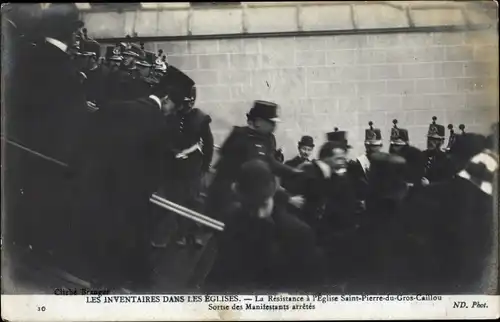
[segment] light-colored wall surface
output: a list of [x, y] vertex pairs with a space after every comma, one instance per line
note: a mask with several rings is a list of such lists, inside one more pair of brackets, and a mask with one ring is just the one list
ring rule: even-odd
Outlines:
[[302, 134], [312, 135], [318, 143], [324, 142], [325, 133], [336, 127], [348, 131], [353, 157], [363, 152], [364, 131], [370, 119], [381, 129], [387, 148], [390, 129], [394, 118], [398, 119], [400, 127], [409, 128], [411, 143], [425, 149], [425, 135], [432, 116], [436, 116], [442, 125], [464, 123], [469, 131], [485, 132], [493, 121], [498, 119], [498, 72], [498, 43], [494, 32], [479, 32], [357, 35], [189, 41], [148, 44], [152, 50], [163, 49], [168, 55], [168, 62], [180, 68], [196, 81], [198, 88], [197, 105], [212, 116], [216, 143], [221, 144], [231, 127], [245, 123], [245, 115], [254, 99], [267, 99], [280, 103], [282, 122], [277, 131], [278, 144], [285, 148], [286, 158], [296, 153], [296, 143]]

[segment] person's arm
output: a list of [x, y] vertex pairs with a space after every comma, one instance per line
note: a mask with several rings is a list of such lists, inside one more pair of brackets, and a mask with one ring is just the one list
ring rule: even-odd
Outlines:
[[203, 149], [202, 147], [203, 157], [202, 170], [203, 172], [207, 172], [210, 168], [211, 163], [212, 161], [214, 150], [214, 140], [210, 125], [210, 121], [206, 123], [206, 124], [203, 128], [201, 135], [201, 137], [203, 141]]

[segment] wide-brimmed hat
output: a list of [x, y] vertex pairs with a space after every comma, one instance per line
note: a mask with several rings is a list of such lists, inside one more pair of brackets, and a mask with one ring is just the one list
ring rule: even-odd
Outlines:
[[161, 97], [168, 95], [175, 103], [179, 103], [189, 101], [193, 101], [196, 97], [195, 82], [187, 75], [174, 66], [169, 65], [166, 75], [159, 79], [159, 83], [154, 87], [153, 93], [158, 96]]
[[80, 20], [79, 11], [75, 3], [51, 3], [48, 7], [43, 10], [40, 23], [40, 32], [44, 35], [53, 34], [51, 33], [74, 32], [83, 27], [84, 26], [84, 22]]
[[261, 100], [255, 100], [252, 107], [247, 114], [247, 118], [259, 118], [267, 120], [273, 122], [280, 122], [278, 115], [278, 109], [279, 107], [277, 103]]
[[489, 150], [485, 150], [473, 156], [465, 168], [458, 173], [458, 177], [465, 179], [481, 190], [485, 194], [492, 196], [494, 191], [494, 181], [495, 175], [498, 169], [498, 157], [494, 153]]

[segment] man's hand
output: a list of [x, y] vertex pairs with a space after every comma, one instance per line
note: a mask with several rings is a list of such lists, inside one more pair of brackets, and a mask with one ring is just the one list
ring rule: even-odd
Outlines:
[[295, 207], [301, 209], [304, 204], [305, 200], [303, 196], [298, 195], [296, 196], [290, 197], [289, 202], [289, 203]]
[[431, 183], [430, 182], [427, 178], [423, 177], [421, 180], [422, 187], [423, 186], [427, 186]]

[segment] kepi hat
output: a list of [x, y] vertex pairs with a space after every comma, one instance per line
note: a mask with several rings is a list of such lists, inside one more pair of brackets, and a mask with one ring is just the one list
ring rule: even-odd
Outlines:
[[435, 116], [432, 117], [432, 122], [429, 126], [427, 137], [429, 138], [440, 139], [444, 139], [445, 137], [445, 127], [442, 125], [436, 123], [437, 117]]
[[247, 114], [247, 118], [259, 118], [267, 120], [273, 122], [279, 122], [280, 120], [278, 116], [278, 109], [279, 107], [277, 103], [261, 100], [255, 100], [251, 109]]
[[373, 128], [373, 123], [371, 120], [368, 124], [370, 128], [365, 130], [365, 140], [364, 144], [367, 145], [378, 146], [382, 146], [383, 143], [380, 129], [376, 128]]
[[391, 129], [390, 140], [390, 144], [395, 145], [408, 145], [409, 143], [409, 139], [408, 130], [402, 128], [398, 128], [397, 123], [398, 123], [397, 119], [393, 119], [393, 128]]

